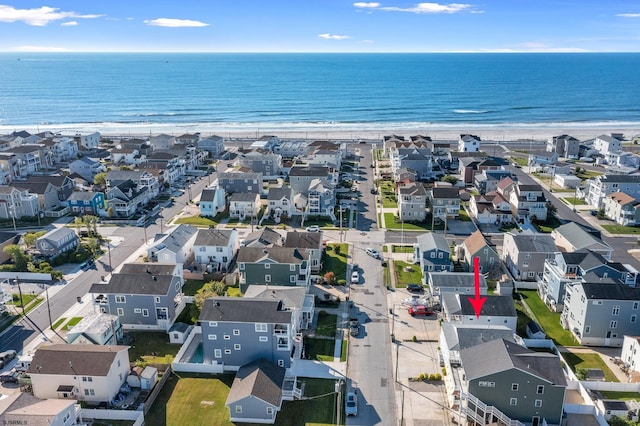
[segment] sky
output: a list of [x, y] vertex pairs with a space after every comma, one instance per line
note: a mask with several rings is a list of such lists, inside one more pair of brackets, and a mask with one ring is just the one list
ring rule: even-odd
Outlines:
[[447, 3], [382, 0], [378, 2], [361, 2], [334, 0], [66, 0], [23, 0], [5, 3], [0, 0], [0, 52], [34, 51], [57, 52], [640, 52], [640, 0], [480, 0], [467, 3]]

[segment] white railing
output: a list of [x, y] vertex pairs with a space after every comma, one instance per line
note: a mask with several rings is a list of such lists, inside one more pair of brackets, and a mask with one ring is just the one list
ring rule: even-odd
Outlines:
[[[489, 406], [470, 394], [464, 394], [464, 398], [466, 398], [467, 402], [466, 406], [463, 406], [462, 413], [466, 416], [481, 424], [492, 424], [494, 417], [499, 422], [505, 425], [512, 426], [525, 426], [525, 424], [517, 420], [512, 419], [493, 406]], [[469, 402], [473, 403], [477, 410], [471, 410], [468, 406]]]

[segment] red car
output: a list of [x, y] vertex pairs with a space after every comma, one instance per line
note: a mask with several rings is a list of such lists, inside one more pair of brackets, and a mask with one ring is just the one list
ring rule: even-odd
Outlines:
[[415, 305], [417, 306], [412, 306], [408, 308], [408, 311], [411, 316], [429, 316], [434, 315], [434, 311], [430, 308], [425, 307], [427, 306], [421, 305]]

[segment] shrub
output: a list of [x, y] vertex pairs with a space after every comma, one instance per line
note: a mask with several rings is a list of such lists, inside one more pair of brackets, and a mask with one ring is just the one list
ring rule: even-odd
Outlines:
[[418, 340], [416, 336], [414, 335], [412, 338], [412, 342], [417, 342], [417, 340]]

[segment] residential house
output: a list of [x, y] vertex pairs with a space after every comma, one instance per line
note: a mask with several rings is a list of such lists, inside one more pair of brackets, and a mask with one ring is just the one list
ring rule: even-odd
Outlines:
[[217, 271], [226, 272], [235, 256], [239, 246], [238, 233], [236, 229], [228, 230], [210, 228], [208, 229], [198, 229], [193, 248], [196, 263], [200, 264], [203, 270], [207, 270], [208, 272]]
[[615, 192], [606, 196], [603, 202], [604, 214], [610, 219], [623, 226], [634, 226], [640, 223], [640, 201], [623, 192]]
[[458, 140], [458, 152], [479, 152], [480, 150], [481, 140], [479, 136], [468, 134], [461, 134]]
[[517, 220], [521, 222], [528, 222], [534, 219], [543, 222], [547, 220], [547, 200], [541, 186], [537, 184], [531, 184], [529, 185], [521, 184], [514, 186], [510, 194], [509, 200], [512, 209], [512, 213]]
[[297, 332], [292, 311], [285, 309], [284, 304], [278, 300], [226, 297], [218, 297], [205, 300], [199, 319], [202, 335], [204, 364], [222, 364], [225, 370], [236, 371], [242, 366], [263, 358], [281, 367], [290, 368], [295, 338]]
[[640, 287], [632, 287], [627, 285], [603, 280], [602, 282], [593, 282], [577, 283], [567, 287], [561, 319], [561, 324], [575, 336], [579, 344], [597, 346], [614, 346], [619, 347], [623, 345], [624, 336], [637, 334], [638, 328], [638, 315], [640, 311]]
[[497, 186], [499, 182], [503, 179], [507, 177], [511, 177], [511, 172], [507, 170], [491, 170], [485, 169], [480, 173], [475, 175], [474, 180], [474, 186], [481, 195], [489, 193], [497, 190]]
[[530, 167], [537, 166], [544, 166], [552, 164], [558, 162], [558, 155], [556, 152], [542, 151], [528, 151], [528, 164]]
[[19, 244], [22, 235], [18, 232], [8, 231], [0, 231], [0, 264], [3, 264], [12, 259], [10, 255], [4, 251], [4, 248], [10, 245]]
[[[475, 284], [474, 273], [444, 272], [430, 272], [424, 276], [426, 276], [426, 280], [432, 294], [441, 296], [447, 293], [455, 293], [470, 296], [474, 296], [474, 286]], [[479, 289], [480, 295], [486, 295], [488, 290], [487, 284], [484, 275], [480, 274], [480, 284]]]
[[241, 242], [241, 246], [246, 247], [257, 247], [268, 248], [276, 246], [282, 246], [285, 240], [283, 236], [275, 230], [267, 226], [263, 228], [255, 231], [247, 235], [247, 237]]
[[89, 215], [102, 216], [106, 215], [105, 208], [105, 198], [104, 193], [100, 192], [84, 191], [76, 191], [71, 193], [68, 199], [64, 202], [62, 204], [69, 207], [73, 215]]
[[28, 192], [38, 197], [39, 211], [48, 211], [55, 210], [60, 204], [58, 197], [58, 193], [53, 185], [47, 182], [34, 182], [17, 180], [13, 182], [13, 186], [18, 190]]
[[79, 242], [78, 236], [73, 229], [63, 227], [55, 228], [35, 240], [35, 245], [40, 255], [52, 258], [60, 255], [68, 251], [74, 250], [78, 246]]
[[240, 287], [242, 291], [249, 285], [255, 284], [266, 285], [297, 286], [308, 286], [310, 281], [310, 253], [305, 250], [300, 250], [296, 248], [275, 246], [267, 249], [259, 247], [239, 247], [237, 261], [238, 266]]
[[188, 134], [189, 133], [176, 137], [176, 144], [179, 144], [187, 146], [189, 145], [193, 145], [197, 144], [200, 139], [200, 133]]
[[58, 200], [62, 201], [66, 200], [69, 196], [75, 189], [75, 185], [73, 181], [70, 177], [62, 175], [56, 174], [51, 175], [41, 175], [29, 176], [25, 182], [33, 184], [40, 183], [46, 183], [51, 184], [57, 193]]
[[573, 175], [563, 174], [556, 174], [555, 173], [553, 183], [563, 188], [576, 188], [580, 186], [582, 181], [579, 177]]
[[128, 181], [134, 182], [138, 188], [146, 187], [147, 191], [148, 197], [153, 198], [159, 194], [160, 186], [157, 178], [151, 173], [145, 170], [110, 170], [107, 174], [105, 179], [108, 187], [112, 188]]
[[283, 247], [296, 248], [301, 251], [306, 251], [309, 255], [311, 273], [316, 274], [320, 272], [322, 266], [323, 244], [323, 232], [307, 232], [294, 230], [287, 232]]
[[147, 155], [147, 162], [140, 165], [139, 168], [147, 171], [151, 173], [154, 170], [163, 170], [162, 177], [164, 182], [172, 184], [177, 180], [185, 175], [186, 169], [184, 161], [178, 155], [168, 152], [154, 152], [154, 153]]
[[199, 149], [209, 152], [210, 157], [215, 158], [219, 158], [225, 153], [224, 138], [216, 135], [212, 135], [212, 136], [198, 140], [197, 145]]
[[100, 132], [95, 132], [90, 134], [84, 135], [78, 133], [74, 137], [74, 139], [78, 145], [78, 146], [88, 150], [92, 150], [98, 148], [100, 142], [101, 136]]
[[282, 141], [277, 145], [273, 147], [273, 152], [281, 155], [282, 158], [291, 159], [306, 156], [310, 150], [309, 146], [310, 142], [307, 140], [301, 140], [299, 141]]
[[305, 162], [310, 166], [325, 166], [334, 169], [339, 169], [341, 165], [343, 153], [344, 149], [340, 149], [340, 145], [337, 144], [330, 141], [322, 140], [312, 141], [307, 147], [308, 152], [304, 159]]
[[605, 160], [607, 164], [614, 167], [627, 168], [631, 169], [633, 172], [637, 171], [640, 165], [640, 158], [635, 154], [630, 152], [618, 151], [606, 153]]
[[573, 158], [577, 158], [579, 155], [579, 151], [580, 141], [572, 136], [564, 134], [562, 135], [554, 136], [548, 139], [546, 149], [549, 152], [553, 152], [557, 153], [559, 157]]
[[7, 153], [15, 155], [15, 162], [14, 177], [26, 178], [28, 176], [33, 174], [41, 169], [43, 165], [42, 153], [43, 145], [35, 144], [31, 145], [22, 145], [11, 148]]
[[636, 335], [624, 335], [623, 340], [622, 351], [620, 357], [625, 364], [629, 366], [629, 370], [636, 373], [640, 372], [640, 338]]
[[607, 153], [613, 152], [622, 151], [622, 144], [620, 140], [609, 135], [600, 135], [594, 139], [593, 144], [593, 148], [597, 150], [600, 154], [606, 157]]
[[553, 259], [558, 249], [555, 244], [553, 239], [550, 235], [542, 234], [524, 234], [506, 233], [504, 236], [502, 256], [502, 260], [514, 279], [518, 281], [535, 281], [543, 275], [545, 259]]
[[334, 185], [325, 179], [314, 179], [311, 182], [306, 195], [306, 205], [304, 201], [305, 195], [303, 194], [298, 194], [298, 197], [294, 199], [294, 205], [297, 209], [299, 206], [303, 206], [305, 217], [309, 215], [325, 216], [329, 216], [332, 220], [336, 220], [334, 212], [336, 201], [336, 194]]
[[105, 166], [100, 162], [92, 159], [88, 157], [82, 157], [82, 158], [75, 160], [69, 164], [69, 169], [70, 173], [77, 173], [88, 181], [93, 182], [95, 175], [106, 171]]
[[238, 162], [240, 166], [261, 174], [268, 179], [280, 176], [282, 169], [282, 157], [278, 154], [270, 153], [272, 152], [259, 149], [240, 154], [238, 157]]
[[442, 307], [445, 321], [456, 324], [473, 325], [477, 327], [484, 326], [506, 326], [512, 333], [516, 333], [516, 329], [517, 315], [512, 295], [507, 296], [487, 295], [479, 316], [477, 316], [474, 307], [470, 302], [471, 296], [450, 292], [448, 293], [442, 293], [441, 298]]
[[129, 363], [128, 346], [100, 345], [80, 345], [54, 344], [39, 347], [36, 351], [28, 371], [31, 379], [33, 394], [36, 398], [49, 399], [73, 399], [85, 401], [91, 403], [110, 403], [119, 392], [127, 377], [130, 367]]
[[229, 206], [229, 217], [233, 219], [237, 219], [241, 221], [248, 219], [252, 221], [257, 220], [261, 206], [260, 195], [255, 193], [234, 193], [230, 195]]
[[117, 217], [131, 217], [140, 209], [147, 204], [150, 199], [149, 188], [146, 186], [140, 186], [130, 180], [128, 180], [108, 189], [106, 194], [107, 202], [107, 210]]
[[149, 143], [154, 151], [159, 151], [171, 149], [176, 143], [176, 137], [170, 135], [164, 134], [159, 134], [161, 135], [154, 136], [150, 138]]
[[280, 144], [280, 140], [277, 136], [269, 135], [264, 135], [250, 145], [250, 149], [262, 149], [270, 151], [273, 151], [274, 147]]
[[27, 217], [34, 217], [39, 214], [40, 210], [38, 196], [34, 194], [30, 194], [28, 190], [22, 191], [12, 186], [0, 186], [0, 218], [5, 219]]
[[419, 263], [424, 277], [428, 272], [435, 271], [453, 271], [453, 264], [451, 260], [451, 252], [449, 244], [444, 236], [437, 233], [429, 232], [418, 235], [414, 246], [413, 261], [414, 265]]
[[194, 244], [199, 230], [191, 225], [181, 224], [167, 235], [163, 236], [158, 240], [154, 242], [152, 246], [147, 251], [147, 257], [149, 261], [163, 263], [175, 263], [188, 264], [193, 260], [194, 254]]
[[413, 183], [418, 181], [418, 176], [417, 172], [409, 168], [405, 167], [400, 167], [402, 168], [397, 169], [395, 180], [397, 183], [401, 183], [406, 184]]
[[411, 183], [407, 184], [397, 184], [398, 214], [401, 221], [414, 222], [421, 222], [425, 220], [426, 216], [427, 191], [422, 183]]
[[282, 215], [290, 218], [295, 212], [293, 198], [294, 196], [292, 188], [288, 186], [284, 186], [277, 188], [270, 188], [267, 197], [267, 204], [265, 213], [265, 217], [269, 217], [278, 222], [279, 222]]
[[458, 188], [435, 187], [431, 189], [429, 196], [429, 204], [431, 212], [433, 216], [442, 219], [440, 220], [453, 219], [459, 217], [460, 203], [460, 197]]
[[315, 297], [312, 293], [308, 293], [306, 288], [302, 287], [249, 285], [244, 293], [244, 298], [249, 298], [265, 300], [274, 300], [281, 301], [284, 309], [292, 312], [293, 320], [296, 330], [301, 330], [308, 329], [311, 325], [313, 321], [315, 309]]
[[472, 325], [442, 321], [439, 339], [439, 357], [441, 360], [441, 365], [457, 367], [461, 365], [460, 351], [478, 345], [497, 339], [504, 339], [514, 343], [523, 344], [522, 339], [510, 329], [504, 326], [498, 325], [491, 325], [489, 326], [477, 324]]
[[103, 312], [113, 315], [117, 315], [124, 329], [133, 330], [157, 330], [168, 331], [185, 305], [182, 290], [184, 281], [181, 264], [137, 263], [124, 264], [118, 273], [112, 274], [108, 282], [104, 283], [93, 284], [89, 291], [94, 296], [93, 303]]
[[[475, 176], [483, 172], [484, 170], [497, 171], [501, 170], [507, 163], [507, 161], [496, 158], [486, 158], [486, 154], [482, 153], [464, 153], [464, 157], [458, 158], [458, 171], [461, 176], [461, 180], [467, 185], [473, 185]], [[476, 155], [471, 156], [470, 154], [482, 154], [482, 156]]]
[[260, 173], [236, 171], [231, 172], [218, 172], [218, 182], [217, 186], [225, 190], [226, 194], [241, 193], [250, 193], [259, 194], [262, 192], [263, 184], [263, 175]]
[[335, 184], [336, 178], [333, 172], [331, 172], [329, 167], [319, 166], [307, 167], [293, 166], [289, 173], [289, 183], [295, 194], [300, 194], [307, 195], [314, 181], [328, 180], [330, 182]]
[[226, 195], [224, 189], [216, 187], [212, 187], [205, 189], [201, 192], [199, 204], [200, 216], [213, 217], [222, 212], [226, 209]]
[[584, 192], [579, 191], [579, 196], [583, 195], [587, 204], [594, 206], [598, 209], [603, 208], [604, 198], [609, 194], [620, 191], [636, 199], [640, 199], [640, 174], [630, 175], [618, 175], [606, 174], [588, 180]]
[[52, 167], [63, 162], [67, 162], [78, 157], [78, 144], [73, 138], [66, 136], [55, 136], [57, 137], [43, 139], [37, 142], [38, 144], [43, 145], [43, 151], [46, 167]]
[[484, 419], [486, 415], [494, 418], [497, 413], [491, 411], [496, 409], [510, 419], [533, 425], [551, 424], [560, 425], [562, 420], [564, 399], [567, 383], [561, 364], [560, 358], [556, 355], [545, 352], [537, 352], [503, 339], [497, 339], [460, 351], [466, 391], [468, 395], [463, 413], [467, 416], [477, 419]]
[[258, 359], [240, 367], [230, 388], [225, 404], [229, 410], [231, 422], [248, 423], [274, 424], [278, 412], [282, 407], [283, 394], [282, 390], [285, 380], [286, 369], [264, 359]]
[[464, 262], [468, 265], [469, 270], [473, 270], [474, 258], [478, 258], [481, 272], [485, 273], [495, 268], [499, 267], [500, 263], [499, 257], [494, 245], [491, 245], [485, 238], [481, 231], [477, 230], [462, 242], [462, 247], [464, 251]]
[[403, 169], [409, 169], [414, 171], [419, 179], [426, 179], [433, 176], [433, 157], [431, 151], [427, 146], [421, 147], [400, 147], [392, 146], [389, 151], [389, 157], [392, 168], [391, 170], [396, 181], [400, 181], [400, 171]]
[[563, 251], [572, 252], [585, 249], [601, 254], [605, 259], [610, 261], [613, 250], [608, 244], [601, 240], [600, 234], [597, 230], [580, 225], [574, 222], [569, 222], [553, 230], [551, 234], [555, 241], [555, 245]]
[[146, 161], [146, 156], [140, 154], [138, 150], [133, 148], [115, 148], [110, 151], [111, 161], [114, 165], [119, 166], [137, 166]]
[[18, 166], [19, 161], [16, 155], [14, 154], [4, 152], [0, 152], [0, 184], [6, 185], [10, 184], [15, 177], [19, 175]]
[[46, 399], [46, 400], [35, 397], [29, 393], [18, 392], [11, 395], [4, 395], [3, 402], [0, 408], [0, 424], [7, 425], [37, 425], [62, 426], [83, 425], [82, 409], [80, 404], [73, 400]]
[[67, 342], [71, 344], [117, 345], [123, 338], [123, 328], [118, 316], [100, 312], [88, 312], [79, 323], [69, 329], [66, 336]]
[[494, 224], [498, 225], [512, 223], [514, 222], [510, 204], [500, 192], [491, 192], [484, 195], [476, 195], [472, 196], [469, 205], [469, 213], [475, 218], [479, 224]]

